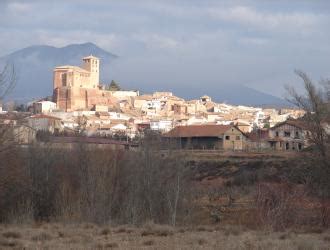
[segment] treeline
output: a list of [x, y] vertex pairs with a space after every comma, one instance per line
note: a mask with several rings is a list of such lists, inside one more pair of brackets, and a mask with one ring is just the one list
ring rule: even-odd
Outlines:
[[42, 221], [56, 220], [63, 221], [126, 224], [139, 224], [150, 221], [175, 225], [178, 219], [182, 222], [188, 218], [192, 207], [192, 187], [187, 182], [184, 160], [166, 155], [157, 150], [160, 144], [157, 137], [154, 139], [148, 140], [139, 151], [108, 150], [92, 149], [84, 144], [77, 144], [72, 150], [55, 148], [46, 144], [32, 146], [28, 148], [12, 148], [1, 155], [0, 170], [0, 222], [25, 220]]
[[[224, 159], [195, 161], [197, 155], [189, 155], [162, 149], [160, 136], [151, 135], [146, 137], [137, 151], [101, 149], [78, 143], [72, 148], [61, 149], [49, 143], [36, 144], [27, 148], [10, 147], [0, 153], [0, 223], [27, 223], [39, 221], [50, 221], [79, 223], [84, 222], [103, 224], [121, 224], [140, 225], [150, 221], [160, 224], [179, 225], [197, 225], [201, 223], [227, 223], [230, 216], [227, 211], [235, 210], [236, 200], [249, 198], [248, 210], [238, 211], [231, 222], [251, 227], [265, 227], [281, 230], [291, 227], [304, 226], [315, 226], [330, 227], [330, 184], [322, 158], [313, 152], [301, 154], [299, 158], [283, 161], [261, 159], [252, 161], [235, 159], [231, 161]], [[217, 180], [216, 186], [212, 186], [212, 180]], [[219, 204], [227, 198], [228, 202]]]

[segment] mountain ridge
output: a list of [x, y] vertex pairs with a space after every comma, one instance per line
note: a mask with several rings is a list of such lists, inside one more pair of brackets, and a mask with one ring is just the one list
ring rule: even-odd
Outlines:
[[[15, 90], [8, 97], [8, 99], [13, 99], [19, 102], [26, 102], [34, 99], [52, 95], [53, 74], [53, 70], [56, 66], [65, 65], [81, 65], [81, 59], [88, 55], [98, 56], [101, 60], [100, 78], [102, 83], [109, 82], [112, 69], [111, 64], [115, 61], [120, 67], [120, 57], [101, 48], [90, 42], [77, 44], [71, 44], [61, 47], [57, 47], [49, 45], [34, 45], [17, 50], [0, 58], [0, 65], [8, 62], [14, 64], [18, 75], [18, 79]], [[236, 105], [244, 105], [259, 106], [263, 105], [274, 106], [289, 106], [288, 102], [282, 99], [246, 86], [238, 85], [221, 85], [214, 83], [207, 87], [207, 91], [204, 90], [205, 86], [191, 84], [191, 88], [181, 88], [180, 85], [172, 86], [168, 86], [167, 91], [171, 91], [176, 95], [181, 96], [186, 99], [192, 99], [197, 98], [205, 92], [213, 94], [212, 98], [217, 101], [221, 102], [225, 102]], [[149, 92], [158, 91], [165, 88], [162, 86], [132, 83], [133, 81], [128, 84], [131, 88], [138, 89], [144, 92]]]

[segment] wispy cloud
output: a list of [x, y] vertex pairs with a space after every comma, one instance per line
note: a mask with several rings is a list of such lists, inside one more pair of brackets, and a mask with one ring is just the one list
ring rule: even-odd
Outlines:
[[256, 29], [260, 29], [271, 32], [274, 31], [290, 31], [294, 30], [298, 32], [307, 30], [312, 31], [313, 28], [317, 28], [322, 22], [326, 21], [327, 17], [322, 14], [309, 13], [305, 12], [296, 12], [298, 11], [290, 12], [285, 12], [284, 10], [281, 12], [263, 11], [253, 8], [245, 6], [233, 6], [235, 7], [223, 8], [213, 8], [208, 10], [210, 16], [215, 19], [228, 22], [235, 23], [247, 28]]

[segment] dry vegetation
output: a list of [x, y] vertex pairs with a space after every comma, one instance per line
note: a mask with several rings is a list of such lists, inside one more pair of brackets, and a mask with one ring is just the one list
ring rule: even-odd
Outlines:
[[46, 224], [20, 225], [2, 225], [0, 228], [0, 248], [3, 249], [229, 249], [227, 250], [236, 249], [297, 249], [301, 250], [318, 249], [329, 249], [330, 239], [330, 232], [325, 230], [313, 232], [300, 230], [301, 231], [287, 231], [279, 232], [255, 231], [246, 229], [242, 227], [226, 226], [207, 226], [195, 228], [193, 227], [186, 228], [182, 227], [173, 228], [168, 226], [155, 225], [151, 223], [138, 228], [130, 226], [112, 227], [98, 226], [95, 224], [67, 224], [50, 223]]

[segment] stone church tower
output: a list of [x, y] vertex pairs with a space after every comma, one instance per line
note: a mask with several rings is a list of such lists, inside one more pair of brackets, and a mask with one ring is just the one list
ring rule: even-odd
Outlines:
[[94, 88], [99, 85], [99, 58], [95, 57], [91, 55], [92, 56], [84, 57], [83, 60], [83, 69], [84, 69], [89, 72], [90, 72], [90, 87]]
[[59, 66], [54, 69], [54, 77], [53, 98], [56, 103], [58, 108], [65, 111], [82, 110], [90, 110], [95, 103], [97, 98], [101, 95], [100, 92], [99, 72], [100, 66], [100, 59], [91, 55], [82, 59], [83, 63], [82, 67], [73, 66], [69, 65]]
[[69, 65], [59, 66], [54, 69], [53, 90], [53, 100], [57, 105], [57, 109], [67, 112], [81, 110], [89, 110], [96, 109], [96, 105], [101, 106], [114, 107], [118, 102], [117, 98], [113, 95], [120, 96], [137, 96], [139, 92], [133, 91], [110, 91], [103, 88], [100, 83], [100, 59], [91, 55], [86, 57], [82, 58], [83, 62], [81, 67], [73, 66]]

